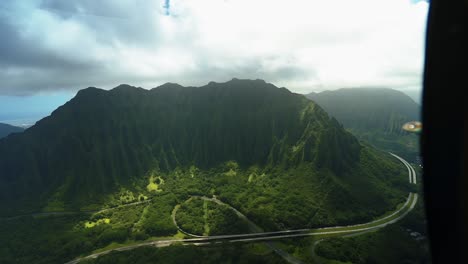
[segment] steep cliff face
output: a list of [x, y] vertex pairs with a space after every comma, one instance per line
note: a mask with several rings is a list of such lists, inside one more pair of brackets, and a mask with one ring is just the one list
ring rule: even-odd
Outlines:
[[0, 141], [1, 200], [35, 207], [59, 190], [67, 203], [78, 205], [82, 202], [113, 191], [118, 186], [129, 185], [155, 166], [164, 171], [170, 171], [178, 167], [198, 166], [204, 170], [232, 159], [245, 168], [252, 165], [292, 167], [304, 162], [316, 163], [318, 167], [328, 168], [338, 174], [359, 160], [359, 143], [334, 120], [330, 119], [320, 107], [303, 97], [259, 80], [233, 80], [225, 83], [211, 83], [202, 87], [183, 87], [176, 84], [166, 84], [151, 90], [146, 90], [125, 85], [121, 85], [109, 91], [93, 88], [82, 89], [74, 98], [22, 134], [12, 136]]

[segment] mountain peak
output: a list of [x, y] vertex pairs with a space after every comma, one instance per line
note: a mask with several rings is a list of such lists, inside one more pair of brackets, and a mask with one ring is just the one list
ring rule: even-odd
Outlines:
[[165, 88], [183, 88], [185, 87], [177, 83], [169, 82], [167, 82], [157, 87], [156, 87], [152, 89], [158, 88], [156, 89]]
[[117, 86], [112, 89], [113, 90], [121, 90], [133, 88], [137, 88], [134, 86], [132, 86], [128, 84], [121, 84]]
[[107, 91], [100, 88], [93, 87], [89, 87], [84, 89], [79, 90], [74, 98], [79, 98], [83, 97], [92, 96], [99, 94], [101, 94], [107, 92]]
[[110, 92], [117, 93], [126, 93], [124, 94], [131, 93], [137, 91], [145, 91], [147, 90], [140, 87], [133, 86], [126, 84], [120, 84], [120, 85], [110, 90]]

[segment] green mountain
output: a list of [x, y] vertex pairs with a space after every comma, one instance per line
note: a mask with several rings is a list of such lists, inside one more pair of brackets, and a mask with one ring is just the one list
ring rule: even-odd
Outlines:
[[403, 124], [410, 121], [420, 120], [420, 106], [416, 103], [408, 96], [402, 92], [386, 88], [349, 88], [331, 91], [327, 91], [307, 94], [306, 97], [315, 101], [334, 117], [350, 131], [360, 139], [368, 142], [379, 148], [396, 153], [410, 160], [414, 160], [419, 153], [418, 136], [407, 132], [402, 129]]
[[[177, 179], [178, 175], [193, 175], [194, 170], [207, 179], [202, 184], [184, 192], [209, 194], [209, 190], [242, 207], [252, 206], [243, 210], [254, 215], [273, 229], [285, 226], [327, 224], [346, 221], [357, 221], [391, 208], [396, 200], [405, 198], [395, 186], [405, 183], [405, 177], [393, 178], [400, 166], [396, 160], [367, 146], [363, 146], [334, 119], [313, 102], [303, 97], [259, 80], [253, 81], [235, 79], [226, 83], [211, 83], [202, 87], [185, 87], [169, 83], [150, 90], [121, 85], [109, 91], [93, 88], [82, 89], [74, 98], [26, 131], [0, 140], [0, 212], [7, 214], [23, 211], [87, 210], [100, 208], [111, 200], [114, 194], [131, 193], [129, 201], [140, 195], [151, 195], [158, 191], [158, 184], [165, 181], [166, 191], [181, 192], [184, 179]], [[278, 207], [283, 203], [294, 204], [288, 211], [292, 214], [301, 216], [293, 221]], [[278, 219], [262, 219], [262, 213], [277, 215]], [[253, 191], [272, 192], [266, 197], [260, 193], [247, 193], [247, 186]], [[290, 191], [292, 196], [281, 193]], [[242, 202], [240, 197], [251, 202]], [[317, 214], [311, 223], [310, 218]]]
[[24, 129], [20, 127], [13, 126], [8, 124], [0, 123], [0, 138], [1, 138], [5, 137], [12, 133], [16, 133], [24, 131]]
[[[234, 79], [225, 83], [211, 83], [201, 87], [185, 87], [169, 83], [150, 90], [121, 85], [109, 91], [93, 88], [82, 89], [74, 98], [24, 132], [0, 139], [0, 212], [3, 216], [24, 215], [19, 217], [0, 218], [0, 244], [0, 263], [61, 263], [117, 243], [130, 244], [150, 239], [181, 235], [173, 221], [190, 232], [216, 234], [245, 232], [246, 225], [231, 210], [212, 202], [197, 200], [193, 197], [214, 197], [243, 213], [250, 220], [265, 231], [343, 225], [369, 221], [391, 210], [406, 199], [409, 189], [406, 167], [387, 153], [360, 142], [317, 104], [303, 96], [261, 81]], [[244, 253], [254, 258], [258, 255], [256, 246]], [[44, 214], [29, 215], [33, 212], [50, 212]]]

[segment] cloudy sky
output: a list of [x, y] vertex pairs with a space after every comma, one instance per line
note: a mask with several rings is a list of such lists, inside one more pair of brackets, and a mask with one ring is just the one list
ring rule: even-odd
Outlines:
[[169, 82], [176, 82], [185, 85], [203, 85], [212, 80], [222, 82], [234, 78], [259, 78], [299, 93], [357, 86], [384, 86], [406, 91], [420, 90], [423, 60], [425, 25], [428, 8], [428, 2], [411, 0], [281, 0], [99, 0], [77, 0], [73, 1], [51, 0], [35, 0], [27, 1], [1, 0], [0, 5], [0, 97], [45, 95], [61, 93], [74, 94], [77, 90], [90, 86], [111, 88], [123, 83], [150, 88]]

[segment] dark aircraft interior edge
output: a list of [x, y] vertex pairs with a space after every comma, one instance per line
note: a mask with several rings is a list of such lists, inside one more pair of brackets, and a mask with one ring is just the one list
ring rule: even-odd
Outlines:
[[423, 107], [423, 132], [421, 138], [424, 174], [424, 193], [432, 258], [432, 263], [468, 263], [468, 141], [466, 135], [468, 135], [468, 103], [466, 94], [468, 71], [467, 43], [468, 33], [467, 21], [468, 17], [468, 0], [431, 0], [430, 4], [426, 40], [426, 48], [424, 72]]

